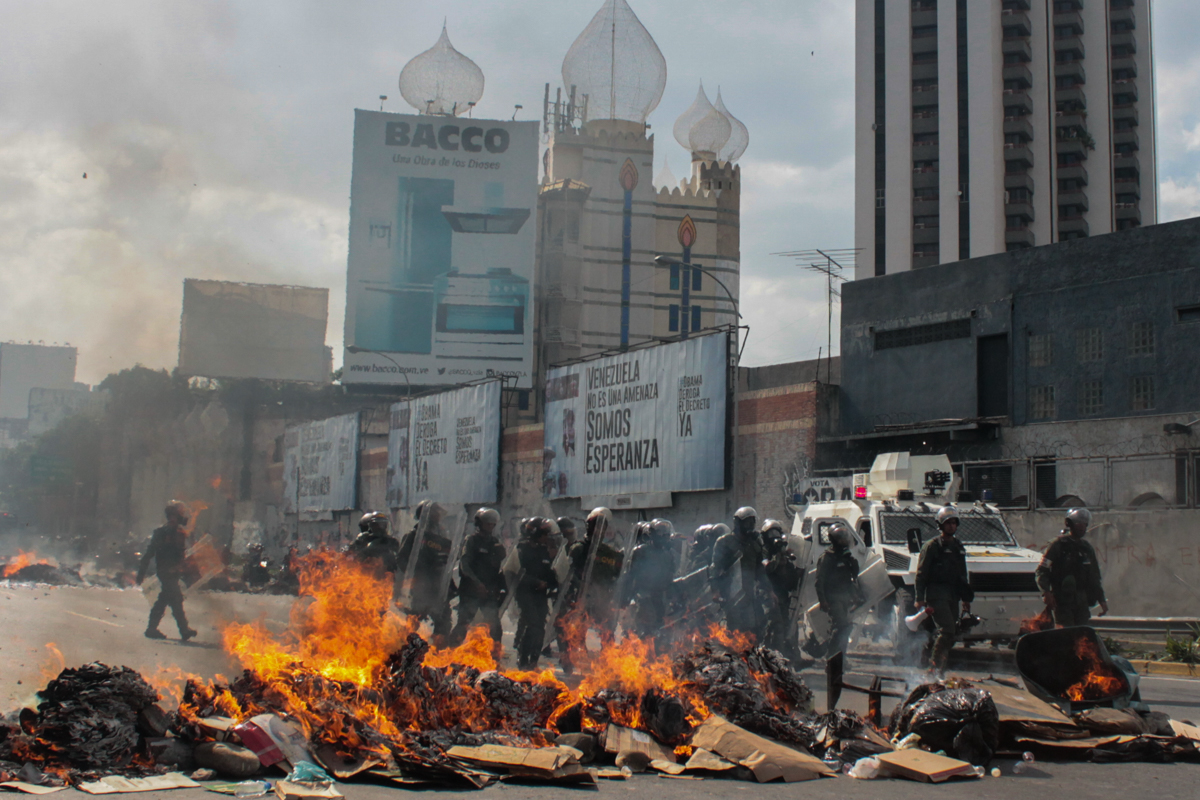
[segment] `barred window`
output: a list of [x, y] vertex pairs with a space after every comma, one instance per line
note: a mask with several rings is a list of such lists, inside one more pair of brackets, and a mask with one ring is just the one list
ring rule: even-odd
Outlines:
[[1099, 380], [1082, 381], [1079, 386], [1078, 405], [1078, 412], [1080, 416], [1092, 416], [1102, 413], [1104, 409], [1103, 382]]
[[925, 344], [948, 340], [969, 338], [971, 334], [971, 325], [970, 318], [884, 331], [875, 331], [875, 349], [879, 350]]
[[1149, 322], [1136, 322], [1131, 325], [1130, 332], [1130, 356], [1139, 356], [1153, 355], [1155, 350], [1155, 341], [1153, 325]]
[[1053, 386], [1035, 386], [1030, 388], [1030, 396], [1029, 400], [1030, 410], [1030, 418], [1036, 420], [1053, 419], [1055, 409], [1055, 392]]
[[1036, 334], [1029, 337], [1029, 365], [1032, 367], [1041, 367], [1050, 366], [1052, 362], [1052, 334]]
[[1103, 361], [1103, 330], [1098, 327], [1077, 330], [1076, 341], [1077, 359], [1079, 363]]
[[1155, 389], [1153, 376], [1134, 376], [1131, 382], [1131, 410], [1138, 411], [1155, 409]]

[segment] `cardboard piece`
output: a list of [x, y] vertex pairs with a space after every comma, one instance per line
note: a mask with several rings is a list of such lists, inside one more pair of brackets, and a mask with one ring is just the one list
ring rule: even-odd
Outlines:
[[1181, 722], [1171, 719], [1170, 724], [1172, 729], [1177, 736], [1181, 736], [1196, 741], [1200, 741], [1200, 727]]
[[271, 766], [285, 760], [294, 765], [300, 761], [314, 761], [313, 756], [308, 752], [308, 739], [295, 723], [290, 723], [273, 714], [261, 714], [233, 728], [245, 746], [255, 752], [263, 766]]
[[1112, 736], [1065, 739], [1050, 739], [1028, 736], [1022, 736], [1015, 738], [1018, 744], [1031, 745], [1054, 749], [1074, 751], [1086, 751], [1098, 747], [1114, 743], [1122, 743], [1134, 740], [1139, 737], [1133, 736], [1110, 735]]
[[884, 753], [876, 756], [886, 771], [892, 774], [918, 781], [935, 783], [944, 781], [955, 776], [963, 776], [976, 777], [975, 768], [970, 763], [914, 748], [890, 753]]
[[275, 782], [274, 791], [280, 800], [309, 800], [313, 798], [333, 800], [344, 797], [332, 783], [322, 782], [295, 782], [284, 780]]
[[500, 768], [515, 776], [573, 783], [593, 783], [594, 779], [578, 762], [582, 754], [578, 749], [567, 747], [551, 747], [531, 748], [494, 745], [473, 746], [455, 746], [446, 751], [447, 756], [486, 768]]
[[20, 781], [6, 781], [0, 783], [0, 788], [32, 794], [42, 795], [52, 793], [63, 790], [68, 787], [43, 786]]
[[677, 759], [672, 748], [667, 747], [657, 742], [647, 733], [615, 725], [610, 723], [606, 729], [603, 737], [603, 745], [606, 753], [617, 754], [630, 751], [642, 753], [649, 757], [648, 761], [660, 760], [675, 763]]
[[202, 785], [179, 773], [172, 772], [159, 776], [154, 776], [143, 778], [126, 778], [114, 775], [105, 777], [98, 781], [79, 784], [79, 789], [90, 794], [130, 793], [152, 791], [159, 791], [182, 788], [198, 788]]
[[627, 769], [608, 767], [595, 767], [588, 770], [591, 775], [596, 779], [623, 780], [627, 779], [632, 776], [632, 772]]
[[696, 729], [692, 742], [694, 747], [707, 750], [751, 770], [758, 782], [781, 780], [788, 782], [810, 780], [835, 774], [824, 762], [805, 752], [759, 736], [729, 722], [720, 716], [714, 715]]
[[348, 760], [338, 754], [333, 746], [327, 743], [319, 745], [314, 753], [316, 763], [338, 780], [346, 780], [368, 770], [385, 765], [385, 759], [370, 753], [366, 753], [356, 757], [352, 760]]
[[672, 775], [678, 775], [684, 772], [686, 768], [685, 766], [677, 763], [654, 759], [649, 764], [650, 768], [660, 772]]
[[237, 725], [236, 720], [228, 717], [219, 717], [198, 718], [196, 722], [202, 733], [216, 741], [228, 741], [232, 736], [232, 731]]
[[738, 765], [707, 750], [697, 747], [685, 765], [687, 771], [725, 771], [733, 769]]

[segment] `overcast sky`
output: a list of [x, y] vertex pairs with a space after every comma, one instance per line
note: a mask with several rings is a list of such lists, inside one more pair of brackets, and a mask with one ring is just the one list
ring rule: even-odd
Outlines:
[[[521, 103], [520, 118], [539, 118], [544, 84], [558, 85], [564, 52], [600, 6], [600, 0], [464, 0], [460, 2], [264, 0], [0, 1], [0, 340], [68, 342], [80, 348], [78, 379], [91, 383], [132, 364], [172, 368], [176, 365], [182, 281], [187, 277], [324, 286], [331, 290], [328, 341], [341, 361], [353, 108], [379, 108], [378, 95], [389, 95], [385, 110], [409, 112], [396, 87], [406, 60], [435, 43], [445, 16], [453, 45], [479, 63], [488, 84], [475, 116], [509, 118]], [[689, 157], [669, 136], [673, 120], [692, 102], [699, 79], [713, 91], [720, 84], [727, 107], [749, 127], [751, 144], [742, 161], [742, 308], [752, 329], [745, 361], [758, 364], [814, 357], [826, 340], [824, 284], [773, 252], [814, 247], [853, 246], [853, 3], [848, 0], [632, 0], [633, 7], [659, 44], [669, 65], [666, 95], [650, 119], [657, 136], [656, 173], [665, 155], [681, 178]], [[1192, 0], [1155, 0], [1162, 220], [1200, 215], [1200, 49], [1195, 48], [1200, 5]]]

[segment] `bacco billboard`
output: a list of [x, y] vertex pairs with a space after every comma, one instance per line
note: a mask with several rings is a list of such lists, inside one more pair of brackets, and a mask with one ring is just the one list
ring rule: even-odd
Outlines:
[[355, 116], [343, 383], [455, 384], [495, 375], [508, 376], [521, 388], [532, 388], [533, 286], [538, 123], [404, 115], [358, 110]]
[[728, 334], [719, 333], [547, 370], [543, 490], [548, 498], [717, 489], [724, 488], [728, 359]]
[[393, 508], [413, 506], [426, 499], [450, 505], [474, 503], [492, 503], [496, 502], [499, 464], [501, 381], [496, 380], [404, 401], [392, 405], [388, 447], [388, 505]]

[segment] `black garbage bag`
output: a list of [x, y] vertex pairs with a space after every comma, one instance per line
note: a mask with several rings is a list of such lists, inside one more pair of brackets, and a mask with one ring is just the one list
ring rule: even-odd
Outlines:
[[933, 751], [943, 750], [949, 755], [978, 766], [986, 765], [992, 758], [999, 744], [999, 713], [989, 692], [979, 688], [939, 689], [934, 684], [915, 689], [893, 720], [897, 732], [902, 736], [915, 733], [920, 737], [923, 745]]

